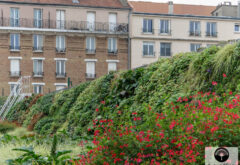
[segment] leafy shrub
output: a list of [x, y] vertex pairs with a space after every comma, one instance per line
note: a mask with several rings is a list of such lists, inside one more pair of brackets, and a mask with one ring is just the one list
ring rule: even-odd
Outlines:
[[8, 122], [0, 122], [0, 133], [4, 134], [10, 131], [13, 131], [16, 127], [16, 125]]
[[[155, 164], [200, 164], [204, 164], [204, 154], [206, 146], [233, 147], [240, 146], [240, 132], [240, 114], [239, 109], [240, 95], [232, 95], [232, 92], [220, 96], [213, 92], [203, 93], [199, 92], [198, 94], [189, 97], [179, 98], [175, 103], [167, 103], [164, 105], [161, 113], [155, 113], [157, 111], [146, 105], [141, 111], [131, 113], [127, 110], [116, 109], [114, 112], [115, 116], [112, 118], [107, 118], [93, 121], [94, 137], [92, 143], [96, 146], [84, 155], [80, 155], [79, 164]], [[102, 108], [98, 112], [107, 110], [106, 108]]]

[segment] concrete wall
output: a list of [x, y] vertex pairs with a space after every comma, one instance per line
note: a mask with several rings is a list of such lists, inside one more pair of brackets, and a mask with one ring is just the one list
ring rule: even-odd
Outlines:
[[25, 18], [32, 19], [34, 16], [34, 9], [42, 9], [43, 11], [43, 19], [48, 19], [49, 17], [49, 12], [50, 14], [50, 19], [52, 20], [56, 20], [56, 11], [59, 10], [65, 10], [65, 13], [66, 21], [87, 21], [87, 12], [95, 12], [96, 14], [96, 22], [108, 22], [108, 17], [109, 13], [117, 13], [117, 23], [128, 23], [128, 11], [126, 10], [107, 9], [97, 8], [89, 8], [77, 7], [61, 6], [63, 7], [57, 6], [44, 6], [38, 5], [40, 6], [35, 5], [33, 6], [27, 5], [23, 5], [5, 4], [1, 3], [0, 6], [0, 11], [2, 11], [3, 15], [1, 15], [1, 17], [8, 18], [10, 17], [10, 8], [12, 7], [19, 8], [20, 14], [20, 18]]
[[[229, 40], [234, 39], [240, 39], [240, 33], [234, 31], [234, 26], [236, 23], [240, 23], [240, 20], [235, 20], [211, 19], [202, 18], [198, 17], [196, 18], [169, 16], [159, 16], [149, 15], [151, 16], [133, 14], [131, 17], [130, 31], [131, 43], [131, 67], [134, 68], [147, 64], [157, 61], [159, 57], [160, 53], [160, 42], [166, 42], [171, 43], [171, 47], [173, 55], [178, 53], [185, 52], [190, 52], [190, 43], [195, 43], [202, 44], [202, 48], [209, 44], [216, 44], [220, 42]], [[155, 57], [143, 57], [143, 41], [150, 41], [155, 42]], [[159, 34], [159, 29], [160, 19], [166, 19], [170, 20], [171, 24], [171, 35], [163, 35]], [[201, 21], [201, 36], [190, 36], [189, 34], [190, 20], [195, 21]], [[142, 26], [144, 18], [148, 18], [153, 19], [154, 29], [154, 34], [146, 34], [142, 33]], [[210, 37], [206, 36], [206, 22], [217, 22], [217, 30], [218, 34], [217, 37]]]

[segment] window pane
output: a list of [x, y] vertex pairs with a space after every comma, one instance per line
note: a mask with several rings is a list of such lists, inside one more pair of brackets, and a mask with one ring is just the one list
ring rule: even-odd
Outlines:
[[152, 20], [148, 20], [148, 32], [152, 32]]

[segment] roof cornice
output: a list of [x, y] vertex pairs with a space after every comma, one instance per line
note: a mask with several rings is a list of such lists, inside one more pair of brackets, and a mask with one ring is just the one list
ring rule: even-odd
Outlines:
[[66, 4], [62, 4], [46, 3], [36, 3], [32, 2], [34, 3], [26, 2], [18, 2], [8, 1], [0, 0], [0, 3], [13, 4], [28, 5], [49, 6], [57, 6], [72, 7], [79, 7], [92, 8], [107, 9], [111, 9], [126, 10], [132, 10], [132, 8], [130, 7], [112, 7], [102, 6], [98, 6], [82, 5], [76, 5]]

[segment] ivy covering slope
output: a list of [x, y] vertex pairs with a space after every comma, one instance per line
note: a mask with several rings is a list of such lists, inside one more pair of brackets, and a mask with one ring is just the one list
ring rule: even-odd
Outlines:
[[[150, 65], [144, 68], [140, 68], [133, 70], [111, 73], [91, 82], [83, 83], [76, 87], [56, 94], [52, 94], [40, 97], [34, 96], [27, 99], [13, 107], [11, 111], [7, 117], [9, 121], [17, 121], [25, 126], [33, 129], [37, 132], [43, 134], [49, 134], [57, 132], [55, 131], [65, 129], [76, 137], [90, 133], [87, 129], [91, 127], [92, 119], [110, 118], [113, 116], [113, 112], [116, 106], [122, 108], [126, 108], [131, 112], [141, 111], [142, 107], [146, 105], [151, 105], [153, 109], [161, 111], [162, 105], [168, 101], [176, 101], [179, 97], [188, 96], [197, 91], [212, 91], [214, 86], [208, 86], [214, 81], [220, 82], [224, 81], [224, 86], [220, 85], [214, 90], [219, 93], [228, 89], [234, 91], [240, 91], [240, 43], [233, 45], [227, 45], [224, 47], [218, 47], [214, 46], [210, 48], [206, 49], [199, 53], [187, 53], [179, 54], [171, 58], [161, 59], [157, 62]], [[96, 109], [101, 108], [99, 102], [104, 102], [104, 105], [108, 110], [96, 113]], [[227, 78], [223, 80], [223, 74], [228, 74]]]

